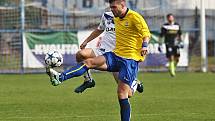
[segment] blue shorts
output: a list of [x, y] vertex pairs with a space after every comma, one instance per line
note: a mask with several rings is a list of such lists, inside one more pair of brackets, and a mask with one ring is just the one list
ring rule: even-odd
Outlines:
[[132, 59], [127, 59], [120, 57], [116, 55], [114, 55], [116, 54], [112, 52], [108, 52], [103, 54], [106, 59], [107, 71], [112, 72], [119, 72], [119, 74], [118, 78], [121, 82], [122, 81], [127, 84], [131, 87], [133, 82], [136, 78], [138, 71], [138, 61], [136, 61]]

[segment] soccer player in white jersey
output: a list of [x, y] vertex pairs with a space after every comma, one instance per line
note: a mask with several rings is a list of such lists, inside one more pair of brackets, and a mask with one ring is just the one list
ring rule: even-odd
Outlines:
[[[77, 62], [81, 62], [86, 59], [88, 58], [92, 58], [97, 56], [102, 55], [106, 52], [108, 52], [112, 51], [115, 47], [116, 41], [115, 28], [113, 18], [113, 13], [111, 12], [104, 12], [104, 14], [103, 14], [99, 25], [84, 41], [80, 46], [80, 48], [81, 50], [77, 52], [76, 57]], [[75, 90], [76, 93], [82, 93], [85, 89], [94, 87], [95, 86], [95, 82], [92, 77], [90, 71], [87, 71], [84, 76], [84, 83], [77, 87]], [[99, 44], [99, 47], [95, 48], [85, 48], [87, 44], [88, 43], [103, 33], [104, 31], [104, 34]], [[136, 80], [137, 82], [137, 91], [141, 93], [142, 91], [143, 93], [143, 85], [140, 81]], [[113, 75], [117, 83], [118, 77], [118, 72], [113, 72]]]

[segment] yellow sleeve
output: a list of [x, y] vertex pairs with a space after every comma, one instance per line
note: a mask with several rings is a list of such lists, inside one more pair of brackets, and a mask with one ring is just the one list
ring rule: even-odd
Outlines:
[[134, 16], [134, 20], [133, 18], [135, 25], [135, 26], [138, 31], [142, 36], [142, 38], [147, 37], [151, 37], [151, 35], [147, 25], [145, 21], [142, 16], [136, 16], [138, 15]]

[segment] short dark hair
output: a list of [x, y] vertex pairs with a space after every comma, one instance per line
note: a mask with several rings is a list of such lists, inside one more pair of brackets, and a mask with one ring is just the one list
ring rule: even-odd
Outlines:
[[166, 17], [169, 18], [170, 16], [174, 16], [172, 15], [174, 14], [170, 13], [169, 14], [168, 13]]
[[108, 0], [109, 3], [111, 3], [115, 1], [116, 0]]
[[109, 0], [109, 3], [112, 3], [116, 1], [122, 2], [126, 0]]

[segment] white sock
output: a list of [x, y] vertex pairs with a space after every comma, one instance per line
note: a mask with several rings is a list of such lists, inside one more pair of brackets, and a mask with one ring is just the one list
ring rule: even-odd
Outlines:
[[90, 80], [91, 82], [92, 78], [91, 73], [89, 70], [84, 74], [85, 81], [89, 81]]
[[133, 92], [133, 94], [136, 92], [138, 83], [136, 79], [135, 79], [132, 84], [131, 87], [131, 88]]

